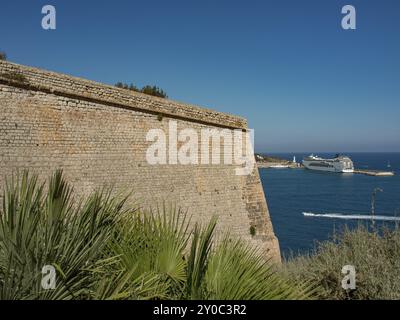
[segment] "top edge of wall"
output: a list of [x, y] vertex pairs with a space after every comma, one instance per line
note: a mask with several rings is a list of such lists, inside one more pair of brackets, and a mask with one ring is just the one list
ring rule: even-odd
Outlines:
[[168, 117], [203, 123], [221, 127], [236, 129], [247, 129], [247, 120], [241, 117], [197, 106], [182, 103], [167, 99], [152, 96], [127, 90], [85, 79], [32, 67], [22, 65], [14, 63], [8, 61], [0, 60], [0, 83], [5, 83], [10, 86], [23, 87], [30, 90], [43, 91], [48, 93], [96, 102], [124, 108], [139, 110]]

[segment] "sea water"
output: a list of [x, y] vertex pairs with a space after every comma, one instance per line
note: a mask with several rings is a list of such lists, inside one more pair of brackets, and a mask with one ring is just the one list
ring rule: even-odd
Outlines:
[[[358, 174], [345, 174], [314, 171], [303, 169], [260, 169], [260, 175], [267, 201], [275, 233], [279, 240], [282, 254], [286, 256], [292, 253], [304, 253], [314, 248], [316, 241], [322, 241], [330, 239], [334, 231], [341, 231], [345, 225], [351, 228], [356, 227], [359, 223], [370, 224], [372, 194], [375, 188], [381, 188], [384, 192], [377, 192], [375, 199], [375, 221], [378, 226], [384, 224], [390, 228], [400, 221], [400, 153], [345, 153], [353, 160], [355, 168], [362, 169], [394, 171], [396, 176], [382, 177], [369, 176]], [[296, 156], [297, 161], [310, 154], [295, 153], [293, 154], [269, 154], [289, 160]], [[321, 153], [317, 156], [329, 158], [334, 157], [334, 153]]]

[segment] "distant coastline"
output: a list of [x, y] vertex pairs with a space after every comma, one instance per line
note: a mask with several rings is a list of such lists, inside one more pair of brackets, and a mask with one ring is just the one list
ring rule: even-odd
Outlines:
[[276, 166], [283, 165], [281, 166], [286, 166], [289, 168], [299, 168], [303, 166], [299, 163], [278, 157], [260, 154], [255, 154], [256, 161], [258, 168], [270, 168]]

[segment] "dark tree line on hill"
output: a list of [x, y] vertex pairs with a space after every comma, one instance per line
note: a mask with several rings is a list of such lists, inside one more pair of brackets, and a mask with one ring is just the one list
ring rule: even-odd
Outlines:
[[6, 60], [7, 58], [6, 53], [1, 51], [0, 52], [0, 60]]
[[137, 88], [135, 85], [131, 84], [129, 85], [125, 83], [119, 82], [118, 83], [114, 85], [119, 88], [125, 89], [150, 95], [163, 98], [168, 98], [168, 97], [165, 91], [164, 91], [160, 88], [156, 86], [147, 85], [145, 86], [141, 89]]

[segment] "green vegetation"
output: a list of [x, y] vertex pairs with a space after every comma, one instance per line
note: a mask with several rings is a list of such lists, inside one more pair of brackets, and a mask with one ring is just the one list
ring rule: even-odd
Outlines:
[[28, 81], [23, 74], [18, 73], [14, 72], [9, 72], [11, 73], [2, 73], [0, 76], [9, 80], [23, 84], [27, 83]]
[[255, 236], [256, 232], [256, 230], [254, 226], [251, 226], [250, 228], [250, 232], [251, 236]]
[[[380, 230], [368, 231], [365, 227], [360, 225], [357, 229], [351, 231], [346, 228], [342, 233], [335, 235], [333, 241], [329, 241], [319, 244], [311, 255], [297, 257], [286, 263], [285, 272], [290, 279], [298, 283], [308, 282], [318, 289], [318, 297], [322, 299], [400, 299], [400, 279], [399, 275], [400, 265], [400, 229], [390, 230], [384, 228]], [[356, 273], [356, 290], [344, 290], [340, 284], [344, 276], [341, 272], [344, 265], [354, 265]]]
[[139, 92], [150, 95], [163, 98], [168, 98], [167, 94], [162, 89], [155, 86], [146, 85], [141, 89], [137, 88], [135, 85], [131, 84], [129, 85], [125, 83], [119, 82], [114, 86], [120, 88], [137, 92]]
[[279, 158], [274, 156], [263, 155], [259, 154], [255, 154], [256, 160], [256, 161], [263, 162], [269, 162], [280, 163], [284, 162], [285, 163], [289, 162], [288, 160]]
[[[371, 231], [362, 226], [352, 231], [346, 229], [329, 241], [320, 243], [310, 255], [292, 258], [280, 268], [270, 263], [259, 253], [245, 243], [225, 235], [220, 241], [215, 242], [216, 218], [204, 226], [190, 224], [185, 214], [178, 209], [165, 207], [155, 212], [141, 212], [130, 206], [127, 196], [113, 195], [112, 190], [100, 190], [83, 199], [76, 199], [70, 186], [64, 180], [61, 171], [56, 171], [46, 185], [38, 183], [38, 178], [25, 172], [22, 176], [13, 178], [5, 184], [0, 213], [0, 299], [219, 299], [400, 299], [400, 229], [383, 229]], [[340, 272], [345, 265], [353, 265], [356, 270], [356, 290], [344, 290], [341, 286], [344, 275]], [[43, 278], [42, 269], [46, 265], [52, 265], [56, 271], [56, 289], [43, 290], [41, 283]]]
[[7, 56], [5, 52], [0, 51], [0, 60], [7, 60]]
[[[46, 185], [38, 183], [37, 177], [25, 173], [20, 177], [15, 177], [5, 185], [0, 216], [0, 299], [302, 299], [309, 298], [311, 293], [305, 285], [295, 285], [280, 275], [272, 265], [268, 263], [262, 255], [246, 244], [226, 236], [219, 243], [214, 242], [216, 220], [212, 219], [207, 226], [194, 225], [193, 229], [180, 209], [164, 207], [157, 212], [147, 213], [141, 212], [128, 205], [129, 198], [112, 194], [110, 190], [96, 191], [85, 199], [76, 199], [71, 188], [64, 180], [61, 172], [57, 170]], [[41, 287], [42, 267], [51, 264], [56, 270], [56, 288], [46, 290]]]

